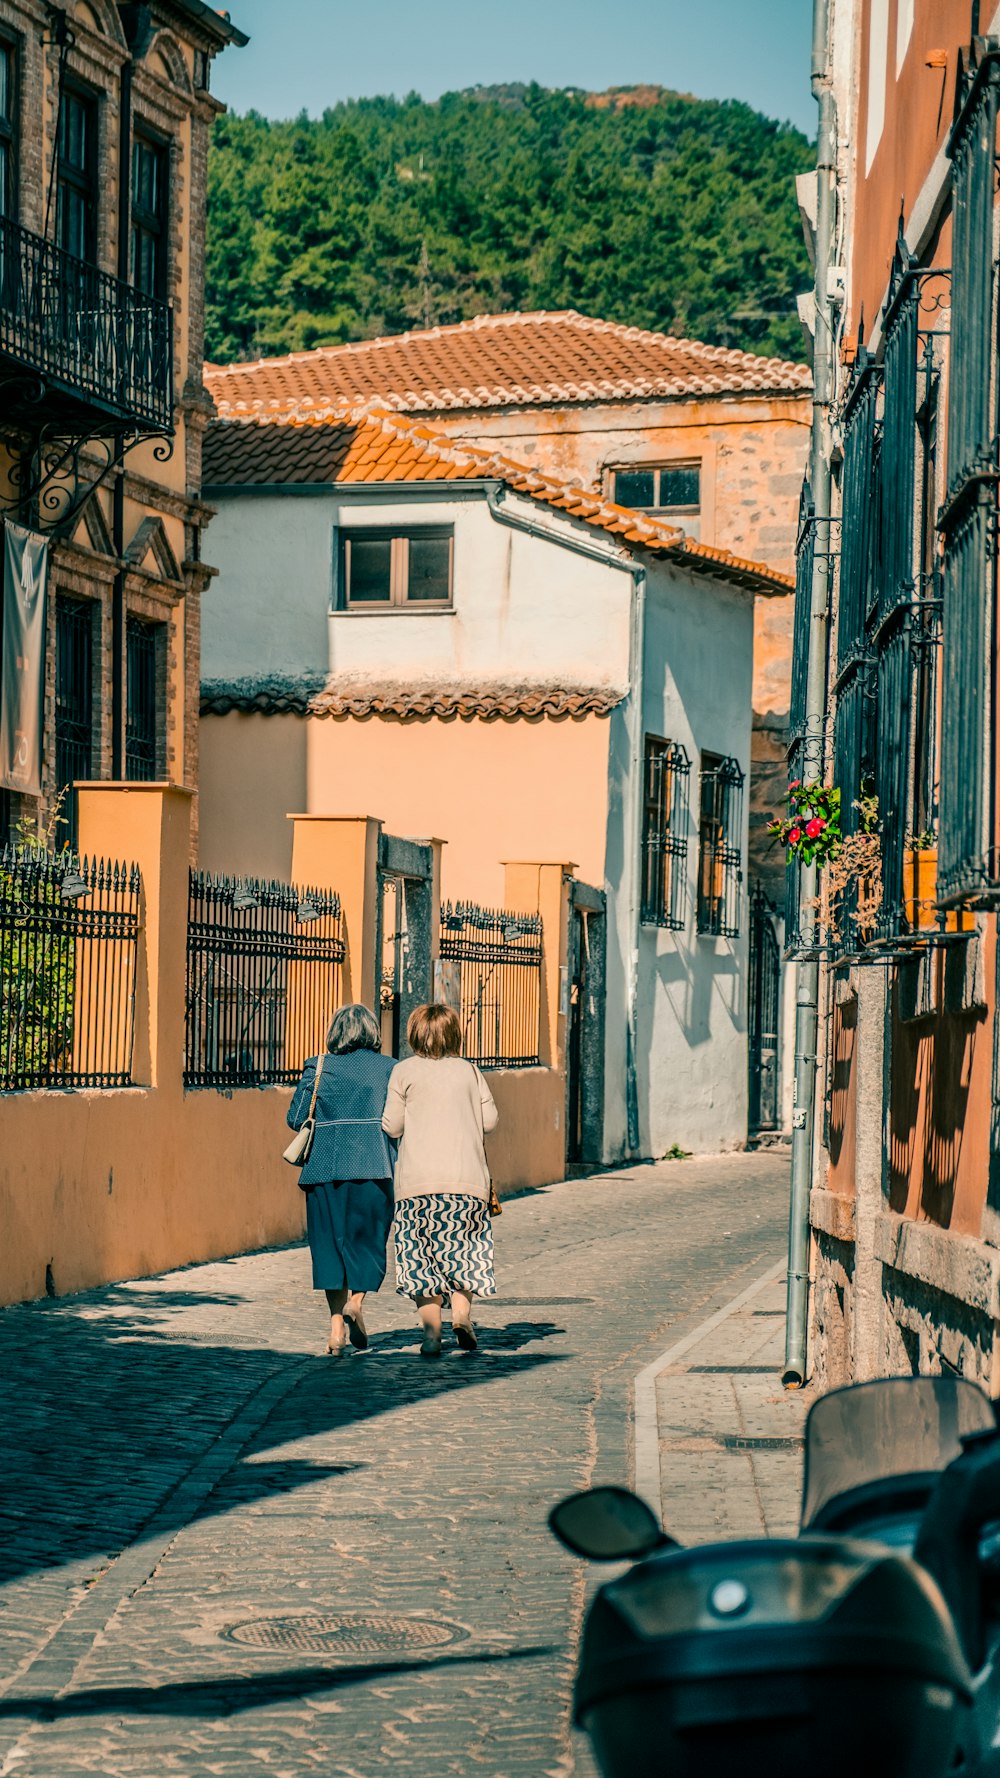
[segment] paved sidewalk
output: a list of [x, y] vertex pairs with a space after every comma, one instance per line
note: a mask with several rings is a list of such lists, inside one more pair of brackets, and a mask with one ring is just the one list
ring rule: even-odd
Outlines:
[[[501, 1297], [480, 1307], [483, 1351], [430, 1364], [417, 1358], [411, 1308], [386, 1289], [370, 1306], [373, 1351], [334, 1362], [320, 1356], [326, 1332], [302, 1248], [256, 1255], [0, 1313], [0, 1400], [5, 1466], [0, 1512], [0, 1772], [7, 1778], [208, 1778], [382, 1778], [403, 1763], [410, 1778], [481, 1772], [488, 1778], [583, 1778], [592, 1771], [585, 1747], [569, 1727], [569, 1697], [588, 1574], [547, 1535], [545, 1514], [560, 1495], [595, 1481], [629, 1479], [632, 1384], [637, 1372], [727, 1304], [781, 1255], [787, 1212], [787, 1166], [781, 1154], [644, 1166], [569, 1183], [510, 1203], [496, 1229]], [[674, 1528], [704, 1488], [703, 1470], [674, 1468], [674, 1403], [670, 1395], [663, 1469]], [[686, 1368], [689, 1409], [703, 1430], [702, 1374]]]
[[686, 1350], [681, 1361], [665, 1366], [655, 1384], [663, 1521], [682, 1543], [797, 1534], [801, 1483], [803, 1422], [816, 1392], [810, 1387], [788, 1392], [781, 1386], [785, 1329], [785, 1276], [783, 1272]]

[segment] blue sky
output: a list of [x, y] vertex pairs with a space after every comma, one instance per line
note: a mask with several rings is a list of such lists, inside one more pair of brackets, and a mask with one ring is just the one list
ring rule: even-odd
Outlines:
[[741, 98], [770, 116], [792, 121], [813, 135], [815, 108], [808, 89], [812, 0], [498, 0], [417, 0], [224, 0], [235, 23], [252, 36], [247, 49], [227, 49], [214, 68], [213, 85], [219, 97], [238, 112], [253, 108], [272, 117], [290, 117], [304, 109], [315, 115], [341, 98], [416, 91], [426, 98], [471, 85], [536, 80], [547, 87], [572, 85], [593, 89], [650, 82], [704, 97]]

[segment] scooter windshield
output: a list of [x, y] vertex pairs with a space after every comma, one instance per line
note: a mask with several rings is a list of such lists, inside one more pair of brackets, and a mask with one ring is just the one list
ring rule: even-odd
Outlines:
[[904, 1478], [912, 1486], [929, 1486], [935, 1476], [960, 1454], [963, 1436], [996, 1428], [991, 1399], [976, 1385], [959, 1378], [938, 1376], [885, 1379], [841, 1388], [817, 1400], [807, 1418], [802, 1513], [802, 1528], [831, 1523], [832, 1509], [875, 1493], [884, 1485]]

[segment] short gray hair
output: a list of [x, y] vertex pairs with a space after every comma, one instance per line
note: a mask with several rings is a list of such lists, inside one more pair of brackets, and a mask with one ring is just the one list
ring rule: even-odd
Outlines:
[[363, 1049], [381, 1051], [381, 1032], [379, 1023], [370, 1009], [360, 1003], [353, 1003], [340, 1008], [334, 1016], [328, 1032], [326, 1046], [328, 1053], [340, 1054]]

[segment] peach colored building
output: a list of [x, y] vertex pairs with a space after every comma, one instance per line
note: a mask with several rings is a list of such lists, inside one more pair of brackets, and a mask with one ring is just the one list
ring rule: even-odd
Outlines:
[[[302, 418], [370, 404], [431, 422], [437, 432], [544, 470], [582, 489], [661, 516], [682, 527], [687, 535], [787, 573], [793, 568], [797, 504], [811, 417], [809, 373], [804, 366], [564, 312], [482, 316], [470, 322], [247, 364], [205, 367], [207, 384], [222, 418]], [[779, 896], [783, 869], [762, 831], [780, 791], [791, 657], [791, 598], [759, 600], [755, 618], [753, 703], [755, 722], [750, 809], [750, 870]]]
[[830, 666], [829, 770], [848, 809], [864, 787], [878, 794], [881, 906], [877, 917], [838, 943], [824, 973], [819, 1128], [812, 1198], [815, 1360], [818, 1378], [831, 1382], [895, 1371], [953, 1369], [999, 1386], [1000, 1258], [997, 1121], [996, 908], [1000, 894], [997, 747], [996, 518], [997, 269], [995, 255], [1000, 8], [957, 0], [864, 0], [833, 10], [822, 81], [836, 108], [838, 233], [828, 315], [838, 344], [838, 376], [831, 412], [835, 499], [831, 548], [837, 560]]
[[604, 958], [603, 1082], [595, 1159], [664, 1152], [674, 1142], [704, 1151], [739, 1146], [746, 1138], [747, 811], [744, 790], [750, 767], [752, 642], [755, 597], [788, 597], [788, 577], [695, 539], [658, 514], [637, 512], [486, 447], [459, 442], [407, 415], [369, 412], [221, 422], [209, 430], [206, 485], [218, 510], [213, 539], [220, 572], [206, 608], [203, 635], [202, 860], [210, 869], [286, 871], [290, 810], [380, 818], [393, 832], [441, 839], [444, 896], [497, 904], [516, 860], [552, 860], [589, 898], [588, 932]]

